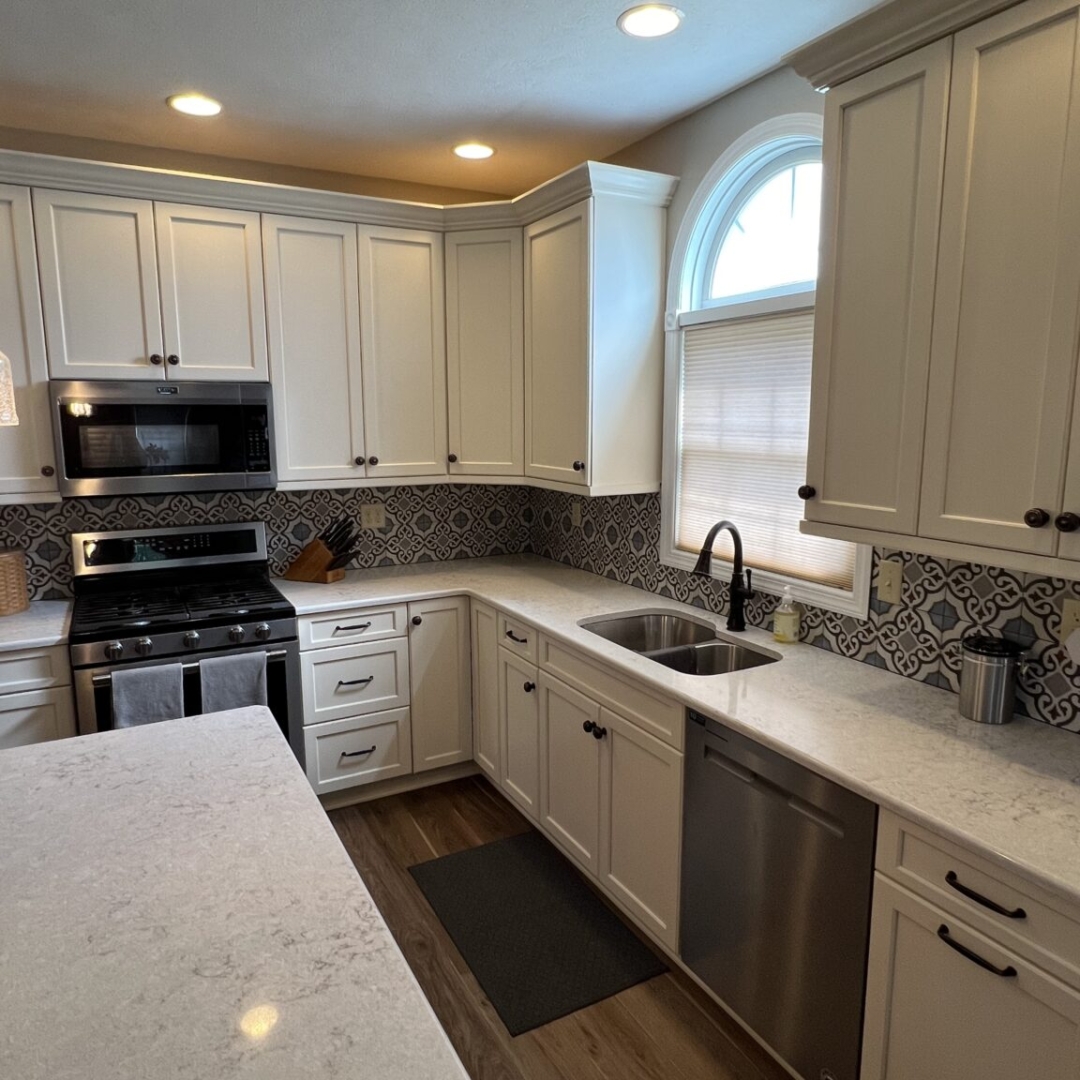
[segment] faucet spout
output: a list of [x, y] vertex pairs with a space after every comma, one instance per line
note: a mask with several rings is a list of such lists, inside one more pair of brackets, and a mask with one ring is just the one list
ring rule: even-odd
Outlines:
[[710, 528], [697, 559], [693, 573], [703, 576], [710, 576], [711, 566], [712, 546], [718, 533], [723, 530], [730, 532], [734, 548], [733, 571], [729, 587], [730, 599], [727, 629], [738, 632], [745, 630], [745, 601], [751, 598], [755, 595], [752, 589], [751, 570], [746, 570], [744, 579], [743, 550], [741, 536], [735, 525], [727, 520], [721, 520]]

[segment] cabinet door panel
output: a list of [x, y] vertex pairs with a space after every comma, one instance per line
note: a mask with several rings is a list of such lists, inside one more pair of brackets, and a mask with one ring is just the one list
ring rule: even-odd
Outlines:
[[156, 202], [154, 209], [159, 265], [165, 352], [178, 358], [179, 364], [167, 366], [169, 378], [208, 380], [266, 380], [268, 376], [266, 325], [259, 213]]
[[151, 202], [91, 194], [34, 189], [33, 198], [50, 375], [57, 379], [121, 378], [164, 379], [164, 364], [152, 365], [149, 357], [163, 352], [156, 250]]
[[1051, 555], [1057, 542], [1054, 528], [1027, 529], [1022, 515], [1034, 506], [1056, 513], [1062, 494], [1064, 460], [1077, 347], [1077, 298], [1080, 290], [1080, 108], [1078, 4], [1059, 0], [1031, 0], [956, 35], [945, 176], [919, 534], [937, 538]]
[[523, 471], [523, 431], [524, 417], [522, 236], [520, 228], [451, 234], [446, 237], [447, 345], [449, 449], [458, 460], [450, 465], [451, 474], [521, 475]]
[[306, 219], [266, 216], [263, 221], [268, 328], [274, 399], [279, 481], [355, 479], [366, 475], [366, 467], [354, 461], [365, 456], [361, 375], [359, 290], [355, 225]]
[[[526, 476], [588, 485], [590, 477], [589, 362], [591, 335], [591, 200], [586, 200], [525, 228], [525, 346]], [[573, 468], [574, 461], [582, 461], [586, 467], [580, 471]]]
[[[538, 698], [535, 689], [537, 670], [535, 666], [500, 648], [499, 653], [499, 705], [502, 722], [503, 750], [501, 784], [505, 792], [534, 820], [538, 817], [539, 789], [539, 763]], [[526, 683], [534, 688], [526, 691]]]
[[473, 740], [475, 759], [482, 769], [498, 783], [500, 779], [502, 767], [501, 738], [501, 726], [499, 720], [499, 685], [497, 619], [495, 610], [477, 601], [472, 601], [471, 612], [472, 675], [473, 699]]
[[0, 695], [0, 749], [24, 745], [74, 736], [76, 731], [74, 705], [70, 686], [16, 694]]
[[358, 226], [363, 366], [363, 394], [369, 477], [444, 474], [447, 469], [445, 333], [442, 236], [393, 228]]
[[0, 427], [0, 497], [36, 493], [57, 493], [56, 474], [45, 477], [42, 468], [55, 468], [43, 320], [38, 283], [30, 193], [26, 188], [0, 185], [0, 348], [10, 360], [19, 425]]
[[933, 291], [947, 110], [951, 43], [944, 40], [835, 88], [827, 95], [822, 223], [822, 260], [815, 316], [813, 377], [807, 481], [818, 492], [805, 509], [807, 519], [903, 533], [916, 532], [933, 306]]

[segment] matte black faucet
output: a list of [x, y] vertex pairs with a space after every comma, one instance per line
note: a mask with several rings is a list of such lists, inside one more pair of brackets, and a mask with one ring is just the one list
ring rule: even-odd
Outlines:
[[751, 570], [746, 568], [744, 582], [743, 554], [741, 537], [735, 525], [728, 520], [721, 520], [712, 526], [707, 535], [694, 568], [693, 573], [704, 576], [710, 576], [712, 547], [717, 534], [722, 530], [729, 531], [733, 540], [734, 552], [733, 572], [729, 587], [730, 597], [727, 629], [738, 632], [746, 629], [744, 610], [745, 601], [751, 598], [755, 595], [752, 589]]

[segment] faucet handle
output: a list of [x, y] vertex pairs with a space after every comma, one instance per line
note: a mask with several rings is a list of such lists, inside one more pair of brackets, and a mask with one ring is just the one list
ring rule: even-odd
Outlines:
[[746, 581], [746, 590], [744, 594], [744, 598], [747, 599], [753, 598], [755, 594], [752, 587], [752, 570], [748, 567], [745, 571]]

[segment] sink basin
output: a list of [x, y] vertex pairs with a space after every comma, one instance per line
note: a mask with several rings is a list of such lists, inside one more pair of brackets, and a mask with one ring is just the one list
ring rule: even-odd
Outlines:
[[628, 615], [598, 618], [581, 623], [583, 628], [614, 643], [638, 653], [650, 652], [712, 641], [716, 636], [712, 626], [672, 613], [639, 613]]
[[648, 658], [682, 673], [696, 675], [715, 675], [748, 669], [776, 662], [781, 657], [737, 644], [719, 640], [714, 640], [697, 644], [646, 652]]

